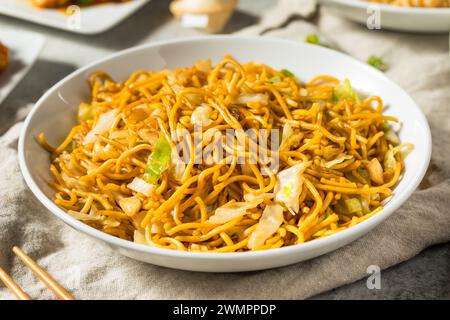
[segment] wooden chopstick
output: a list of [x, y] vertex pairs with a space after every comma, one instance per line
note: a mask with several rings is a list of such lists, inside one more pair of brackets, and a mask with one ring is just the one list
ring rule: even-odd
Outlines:
[[19, 285], [17, 285], [11, 277], [0, 267], [0, 279], [5, 285], [5, 286], [9, 288], [11, 292], [15, 295], [18, 300], [31, 300], [31, 298], [21, 289]]
[[35, 262], [19, 248], [16, 245], [13, 249], [13, 251], [31, 270], [40, 280], [44, 282], [47, 287], [61, 300], [75, 300], [75, 298], [70, 294], [59, 284], [45, 271]]

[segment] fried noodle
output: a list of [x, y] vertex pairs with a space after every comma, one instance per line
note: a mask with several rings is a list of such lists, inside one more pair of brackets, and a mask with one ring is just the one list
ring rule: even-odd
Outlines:
[[[60, 145], [54, 148], [46, 142], [44, 134], [39, 135], [41, 145], [52, 154], [51, 171], [55, 179], [50, 184], [55, 190], [54, 202], [74, 217], [99, 230], [120, 238], [159, 247], [184, 251], [233, 252], [268, 249], [292, 245], [327, 236], [351, 227], [379, 212], [383, 202], [390, 197], [404, 169], [403, 157], [412, 145], [401, 144], [389, 123], [397, 122], [396, 118], [383, 114], [383, 102], [377, 95], [361, 99], [346, 82], [324, 75], [303, 83], [286, 70], [277, 71], [266, 65], [253, 62], [241, 64], [228, 55], [214, 67], [209, 60], [198, 62], [190, 68], [156, 71], [138, 70], [124, 82], [116, 82], [106, 73], [96, 72], [88, 79], [93, 99], [80, 105], [77, 124]], [[250, 144], [246, 135], [240, 135], [245, 141], [241, 147], [223, 144], [227, 157], [218, 160], [216, 149], [208, 160], [196, 163], [194, 151], [182, 162], [175, 138], [179, 129], [187, 131], [182, 141], [190, 152], [197, 146], [204, 153], [211, 142], [224, 139], [227, 130], [276, 129], [283, 133], [278, 148], [279, 169], [271, 170], [261, 158], [254, 163], [243, 163], [238, 160], [249, 156]], [[274, 150], [269, 142], [264, 148]]]

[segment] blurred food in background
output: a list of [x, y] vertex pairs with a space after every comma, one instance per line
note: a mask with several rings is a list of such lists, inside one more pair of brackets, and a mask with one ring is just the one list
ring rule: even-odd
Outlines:
[[372, 2], [386, 4], [399, 6], [420, 7], [436, 8], [441, 7], [450, 7], [450, 0], [369, 0], [369, 2]]
[[130, 0], [32, 0], [33, 5], [40, 8], [58, 8], [67, 6], [72, 5], [78, 5], [82, 6], [98, 4], [110, 2], [125, 2]]
[[170, 9], [176, 18], [180, 20], [182, 26], [188, 28], [196, 28], [211, 33], [216, 33], [221, 31], [229, 20], [237, 6], [239, 0], [176, 0], [171, 3]]
[[9, 60], [8, 57], [8, 48], [0, 42], [0, 73], [4, 71], [7, 68]]

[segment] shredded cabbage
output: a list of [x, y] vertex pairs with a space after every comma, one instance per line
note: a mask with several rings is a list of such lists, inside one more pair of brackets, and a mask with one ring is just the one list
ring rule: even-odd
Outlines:
[[271, 78], [270, 77], [269, 82], [273, 83], [277, 83], [281, 82], [281, 78], [277, 76], [275, 76]]
[[383, 184], [384, 180], [383, 175], [383, 169], [377, 158], [373, 158], [366, 166], [367, 170], [369, 174], [370, 179], [374, 182], [379, 185]]
[[305, 37], [305, 42], [312, 44], [321, 46], [325, 47], [329, 47], [327, 45], [321, 42], [320, 43], [319, 36], [316, 34], [310, 34]]
[[290, 122], [286, 122], [283, 127], [282, 133], [282, 137], [281, 144], [285, 143], [288, 138], [292, 136], [294, 132], [292, 126], [288, 123]]
[[226, 204], [216, 209], [214, 214], [207, 220], [211, 223], [216, 224], [223, 224], [236, 218], [242, 216], [246, 214], [248, 210], [255, 208], [264, 200], [260, 199], [257, 199], [251, 202], [235, 202], [230, 204]]
[[145, 171], [144, 179], [153, 184], [156, 184], [159, 180], [159, 179], [162, 174], [168, 167], [169, 163], [171, 160], [171, 147], [169, 143], [165, 138], [161, 136], [156, 144], [155, 149], [149, 157]]
[[236, 103], [245, 105], [248, 103], [256, 103], [267, 104], [269, 100], [269, 98], [267, 94], [263, 93], [264, 94], [258, 93], [254, 94], [246, 93], [244, 94], [242, 94], [237, 98]]
[[186, 168], [186, 164], [181, 159], [179, 155], [175, 152], [173, 152], [171, 158], [171, 164], [170, 171], [171, 175], [175, 178], [175, 180], [179, 181], [181, 180], [183, 175]]
[[138, 133], [141, 142], [146, 143], [152, 146], [156, 146], [157, 142], [159, 138], [159, 134], [155, 131], [148, 128], [143, 128], [139, 129]]
[[98, 120], [96, 124], [93, 128], [85, 137], [83, 142], [84, 144], [88, 144], [93, 143], [96, 139], [96, 135], [104, 132], [109, 130], [111, 127], [117, 114], [117, 109], [113, 109], [109, 111], [100, 115]]
[[141, 232], [137, 230], [135, 230], [134, 233], [134, 241], [135, 243], [144, 244], [148, 244], [145, 236], [144, 233]]
[[400, 140], [396, 132], [392, 129], [391, 129], [385, 132], [385, 134], [386, 140], [390, 142], [395, 145], [396, 145], [400, 144]]
[[142, 204], [140, 200], [136, 197], [130, 197], [126, 198], [123, 198], [118, 201], [119, 205], [125, 213], [129, 216], [133, 216], [138, 212], [140, 211]]
[[263, 212], [258, 224], [255, 229], [253, 233], [251, 234], [247, 245], [249, 249], [254, 249], [264, 245], [265, 241], [273, 234], [275, 233], [283, 222], [283, 207], [279, 205], [275, 204], [276, 205], [267, 205]]
[[368, 64], [381, 71], [385, 71], [388, 69], [388, 65], [384, 62], [382, 57], [380, 56], [371, 55], [368, 59], [367, 62]]
[[92, 106], [88, 104], [84, 103], [82, 103], [79, 105], [78, 114], [78, 118], [79, 122], [82, 122], [88, 120], [93, 119], [94, 115], [93, 113]]
[[357, 94], [351, 86], [350, 81], [346, 79], [334, 88], [333, 95], [333, 100], [336, 101], [347, 100], [345, 99], [351, 100], [356, 102], [360, 101], [360, 100]]
[[289, 211], [294, 214], [298, 213], [299, 209], [299, 197], [301, 193], [302, 189], [303, 180], [302, 175], [305, 169], [309, 166], [311, 162], [304, 162], [295, 165], [289, 168], [279, 172], [277, 175], [277, 182], [275, 188], [275, 200], [280, 203], [284, 204]]
[[326, 162], [325, 162], [323, 166], [328, 169], [333, 167], [334, 165], [339, 164], [345, 161], [353, 158], [353, 156], [344, 154], [345, 153], [341, 153], [333, 160]]
[[191, 122], [193, 125], [202, 126], [209, 126], [213, 121], [210, 117], [212, 113], [213, 109], [208, 105], [204, 104], [201, 104], [192, 112], [191, 117]]
[[260, 200], [271, 199], [275, 196], [274, 195], [273, 193], [263, 193], [259, 194], [245, 193], [243, 197], [245, 201], [251, 202], [256, 200]]
[[199, 70], [203, 72], [208, 73], [212, 68], [212, 62], [210, 59], [206, 59], [204, 60], [200, 60], [196, 62], [194, 66]]
[[334, 208], [337, 213], [346, 215], [351, 214], [361, 214], [363, 211], [363, 207], [359, 198], [349, 198], [347, 199], [342, 199], [337, 202], [334, 206]]
[[141, 193], [147, 196], [150, 196], [152, 193], [155, 187], [153, 184], [151, 184], [147, 183], [145, 180], [135, 177], [132, 182], [126, 186], [131, 190]]
[[295, 74], [290, 71], [286, 69], [283, 69], [279, 72], [286, 77], [295, 77]]
[[397, 162], [395, 158], [395, 154], [399, 152], [401, 152], [402, 157], [406, 157], [413, 148], [413, 146], [414, 145], [406, 143], [393, 148], [391, 147], [386, 153], [383, 162], [383, 167], [386, 172], [388, 171], [395, 170], [396, 164]]

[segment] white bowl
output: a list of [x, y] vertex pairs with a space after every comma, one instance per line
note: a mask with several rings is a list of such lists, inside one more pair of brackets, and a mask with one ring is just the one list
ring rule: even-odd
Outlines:
[[430, 8], [408, 7], [402, 7], [382, 4], [372, 3], [365, 0], [318, 0], [324, 5], [328, 7], [338, 14], [342, 16], [360, 23], [366, 24], [367, 20], [372, 13], [373, 8], [379, 8], [382, 29], [391, 29], [404, 31], [428, 33], [439, 32], [450, 32], [450, 8]]
[[[339, 248], [364, 235], [390, 215], [406, 201], [421, 181], [429, 162], [431, 151], [431, 135], [426, 119], [414, 101], [397, 85], [380, 72], [373, 68], [339, 52], [317, 46], [285, 40], [262, 37], [239, 37], [215, 36], [206, 38], [196, 38], [161, 42], [129, 49], [93, 63], [73, 73], [48, 90], [36, 104], [26, 120], [19, 140], [19, 158], [21, 170], [28, 185], [37, 198], [56, 216], [75, 229], [94, 238], [105, 242], [122, 254], [135, 259], [162, 266], [187, 270], [213, 272], [231, 272], [257, 270], [278, 267], [313, 258]], [[288, 68], [304, 81], [320, 74], [329, 74], [342, 79], [348, 77], [356, 88], [365, 92], [377, 94], [389, 105], [388, 114], [395, 116], [402, 120], [403, 126], [400, 135], [402, 141], [414, 143], [415, 148], [406, 159], [406, 169], [401, 181], [395, 189], [395, 194], [382, 211], [352, 228], [330, 236], [297, 245], [264, 251], [236, 253], [210, 253], [182, 252], [152, 247], [127, 241], [108, 235], [70, 217], [51, 200], [54, 193], [47, 183], [53, 179], [49, 171], [50, 161], [48, 153], [40, 147], [35, 138], [39, 133], [44, 132], [50, 144], [57, 145], [62, 141], [76, 122], [76, 111], [79, 103], [88, 99], [90, 95], [86, 80], [90, 73], [99, 70], [104, 70], [117, 80], [124, 80], [136, 69], [158, 69], [189, 66], [199, 59], [211, 58], [215, 62], [221, 59], [226, 52], [243, 62], [254, 61], [265, 63], [277, 69]]]

